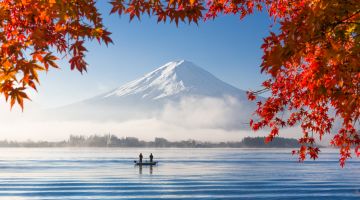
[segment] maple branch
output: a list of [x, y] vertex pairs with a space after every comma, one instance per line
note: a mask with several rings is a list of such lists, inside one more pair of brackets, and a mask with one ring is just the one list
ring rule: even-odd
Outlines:
[[264, 88], [253, 92], [253, 94], [257, 95], [262, 94], [271, 90], [268, 88]]

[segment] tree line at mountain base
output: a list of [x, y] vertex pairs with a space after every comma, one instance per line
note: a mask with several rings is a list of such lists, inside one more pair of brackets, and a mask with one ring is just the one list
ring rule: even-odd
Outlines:
[[160, 138], [156, 137], [153, 141], [144, 141], [139, 139], [135, 137], [126, 137], [120, 138], [114, 135], [107, 134], [109, 135], [103, 135], [81, 136], [71, 135], [68, 140], [58, 141], [59, 142], [37, 141], [32, 141], [30, 140], [21, 142], [17, 141], [8, 141], [6, 140], [0, 141], [0, 147], [120, 147], [129, 148], [133, 147], [156, 148], [228, 148], [295, 148], [299, 147], [298, 140], [294, 139], [287, 138], [283, 138], [279, 137], [274, 139], [272, 143], [265, 143], [265, 137], [246, 137], [240, 141], [232, 142], [208, 142], [193, 140], [192, 139], [179, 141], [169, 141], [164, 138]]

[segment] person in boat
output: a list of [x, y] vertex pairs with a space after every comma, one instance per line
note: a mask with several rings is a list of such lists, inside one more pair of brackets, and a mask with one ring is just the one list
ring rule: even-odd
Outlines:
[[150, 163], [154, 162], [153, 161], [153, 154], [151, 153], [149, 157], [150, 159]]
[[139, 155], [139, 163], [142, 163], [143, 156], [141, 152]]

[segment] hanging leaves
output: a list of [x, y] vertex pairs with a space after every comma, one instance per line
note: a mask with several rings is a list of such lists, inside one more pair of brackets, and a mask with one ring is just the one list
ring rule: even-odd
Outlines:
[[0, 61], [1, 65], [0, 70], [0, 94], [4, 95], [5, 99], [10, 101], [11, 108], [16, 103], [23, 107], [24, 99], [28, 99], [26, 92], [27, 88], [32, 88], [36, 90], [36, 84], [39, 83], [38, 72], [52, 68], [58, 68], [56, 61], [59, 55], [63, 56], [67, 54], [72, 69], [76, 69], [81, 72], [86, 70], [85, 54], [86, 50], [83, 46], [83, 42], [87, 39], [95, 39], [106, 44], [111, 43], [110, 34], [103, 26], [100, 15], [95, 5], [95, 1], [89, 0], [78, 0], [74, 1], [60, 0], [4, 0], [0, 2]]
[[[259, 120], [252, 123], [252, 128], [256, 130], [267, 127], [272, 130], [269, 137], [273, 136], [272, 132], [283, 126], [278, 123], [276, 118], [285, 111], [290, 113], [289, 118], [283, 117], [282, 121], [286, 121], [286, 126], [301, 126], [303, 134], [299, 141], [302, 146], [299, 151], [294, 152], [299, 155], [299, 160], [303, 161], [308, 154], [311, 159], [317, 159], [319, 150], [314, 144], [315, 137], [321, 140], [324, 134], [330, 134], [335, 119], [341, 119], [342, 125], [330, 143], [340, 149], [340, 165], [344, 166], [346, 160], [351, 157], [351, 148], [357, 146], [355, 153], [359, 155], [358, 147], [360, 143], [359, 132], [355, 127], [359, 127], [360, 105], [360, 21], [360, 3], [356, 0], [342, 1], [338, 0], [300, 1], [277, 1], [266, 1], [270, 14], [276, 18], [280, 25], [280, 33], [273, 33], [264, 40], [262, 47], [264, 52], [263, 61], [261, 67], [263, 72], [270, 75], [271, 79], [262, 84], [271, 94], [270, 98], [258, 107], [255, 113]], [[255, 98], [249, 94], [249, 99]]]

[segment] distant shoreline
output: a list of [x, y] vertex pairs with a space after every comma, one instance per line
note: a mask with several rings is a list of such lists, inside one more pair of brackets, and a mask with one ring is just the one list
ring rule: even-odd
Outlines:
[[0, 148], [17, 148], [15, 147], [24, 148], [61, 148], [72, 147], [87, 148], [91, 147], [100, 148], [296, 148], [300, 146], [297, 139], [276, 137], [271, 143], [265, 143], [265, 137], [246, 137], [240, 141], [226, 142], [206, 142], [189, 139], [190, 140], [174, 141], [169, 141], [164, 138], [156, 138], [152, 141], [144, 141], [134, 137], [130, 137], [118, 138], [117, 136], [108, 134], [110, 135], [75, 136], [71, 135], [68, 140], [58, 141], [60, 142], [36, 141], [27, 141], [21, 142], [4, 140], [0, 141]]

